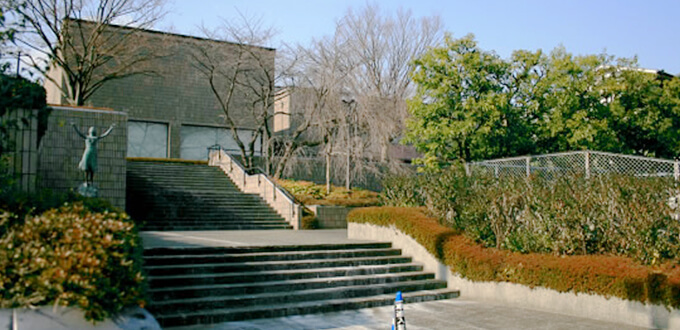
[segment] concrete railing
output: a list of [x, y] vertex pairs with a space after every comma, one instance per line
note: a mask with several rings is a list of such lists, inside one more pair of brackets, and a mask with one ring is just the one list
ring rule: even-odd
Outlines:
[[302, 209], [301, 205], [297, 204], [294, 199], [290, 194], [275, 183], [265, 174], [260, 173], [256, 174], [249, 174], [243, 166], [219, 146], [210, 147], [208, 152], [209, 166], [216, 166], [221, 168], [239, 188], [242, 192], [252, 194], [257, 194], [292, 226], [296, 230], [300, 229], [302, 214]]

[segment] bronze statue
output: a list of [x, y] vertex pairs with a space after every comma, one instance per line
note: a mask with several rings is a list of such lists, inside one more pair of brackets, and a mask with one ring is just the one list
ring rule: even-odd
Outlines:
[[109, 135], [115, 126], [115, 123], [110, 126], [101, 136], [97, 136], [96, 127], [90, 127], [87, 136], [80, 131], [74, 123], [71, 124], [79, 136], [85, 140], [85, 149], [81, 160], [78, 166], [80, 170], [85, 172], [86, 176], [86, 185], [92, 185], [94, 180], [94, 174], [97, 169], [97, 142]]

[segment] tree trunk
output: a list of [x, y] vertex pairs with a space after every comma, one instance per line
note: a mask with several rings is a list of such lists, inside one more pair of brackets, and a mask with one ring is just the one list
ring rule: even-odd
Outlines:
[[325, 170], [326, 182], [326, 193], [330, 195], [331, 189], [331, 177], [330, 179], [331, 172], [330, 168], [331, 164], [331, 155], [330, 150], [326, 155], [326, 166]]

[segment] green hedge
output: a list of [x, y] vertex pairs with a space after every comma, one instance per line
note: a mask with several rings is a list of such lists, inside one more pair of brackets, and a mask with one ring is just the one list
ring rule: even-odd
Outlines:
[[672, 179], [664, 178], [639, 178], [627, 176], [600, 176], [587, 179], [580, 176], [565, 176], [549, 179], [534, 176], [528, 180], [524, 178], [502, 177], [497, 179], [492, 176], [476, 175], [469, 178], [461, 167], [453, 167], [445, 171], [406, 177], [392, 177], [385, 180], [385, 205], [405, 206], [424, 205], [447, 226], [461, 231], [474, 240], [488, 247], [495, 247], [524, 253], [535, 252], [571, 255], [612, 254], [629, 257], [648, 264], [658, 264], [671, 260], [680, 261], [680, 221], [673, 219], [673, 213], [679, 211], [669, 206], [669, 197], [677, 196], [680, 191]]
[[[109, 212], [95, 213], [85, 208], [81, 202], [49, 210], [37, 216], [28, 216], [23, 222], [16, 222], [0, 236], [0, 308], [26, 307], [52, 304], [66, 306], [77, 306], [83, 310], [87, 319], [102, 320], [130, 305], [145, 305], [145, 284], [142, 272], [142, 251], [141, 242], [133, 223], [125, 213]], [[11, 221], [15, 216], [6, 211], [0, 211], [0, 227]]]
[[517, 283], [531, 287], [543, 287], [562, 292], [585, 293], [619, 298], [647, 303], [661, 304], [673, 308], [680, 308], [680, 266], [671, 262], [656, 266], [644, 265], [630, 258], [618, 256], [599, 255], [560, 256], [552, 254], [521, 253], [486, 247], [475, 242], [458, 231], [441, 225], [437, 219], [426, 215], [424, 208], [380, 207], [373, 207], [352, 210], [348, 216], [348, 222], [373, 224], [381, 226], [394, 226], [414, 239], [454, 272], [472, 281], [489, 281]]

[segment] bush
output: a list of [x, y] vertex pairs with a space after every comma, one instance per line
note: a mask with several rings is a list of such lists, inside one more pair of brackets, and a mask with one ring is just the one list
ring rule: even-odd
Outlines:
[[314, 229], [318, 229], [319, 225], [318, 224], [318, 220], [314, 214], [307, 214], [309, 215], [304, 215], [301, 220], [301, 229], [308, 230]]
[[[145, 287], [142, 271], [142, 254], [141, 243], [132, 221], [123, 213], [114, 212], [94, 213], [86, 209], [83, 202], [47, 211], [38, 216], [28, 216], [23, 223], [14, 223], [0, 238], [0, 308], [11, 308], [52, 304], [64, 306], [77, 306], [83, 310], [87, 319], [102, 320], [130, 305], [144, 305]], [[1, 211], [0, 225], [9, 221], [12, 216], [9, 212]]]
[[561, 256], [548, 254], [514, 252], [486, 247], [452, 229], [441, 225], [437, 219], [426, 215], [423, 208], [373, 207], [352, 210], [348, 216], [348, 222], [373, 224], [383, 226], [393, 226], [414, 239], [453, 271], [463, 277], [473, 281], [491, 281], [516, 283], [533, 287], [539, 286], [562, 292], [597, 294], [607, 297], [615, 296], [623, 299], [663, 305], [674, 308], [680, 308], [680, 266], [670, 262], [656, 266], [644, 265], [628, 257], [600, 255]]
[[[467, 177], [461, 167], [454, 167], [439, 173], [424, 174], [412, 180], [418, 184], [419, 201], [445, 225], [464, 232], [467, 236], [484, 245], [525, 253], [538, 252], [566, 255], [611, 254], [630, 257], [648, 264], [656, 264], [671, 260], [680, 261], [680, 221], [672, 219], [675, 211], [668, 205], [669, 197], [677, 195], [678, 189], [673, 181], [662, 178], [638, 178], [626, 176], [600, 176], [588, 179], [578, 176], [567, 176], [550, 180], [538, 177], [524, 178], [482, 176]], [[400, 184], [384, 189], [393, 191], [388, 196], [398, 196], [393, 200], [384, 203], [393, 205], [408, 205], [401, 196], [407, 195], [414, 184]]]

